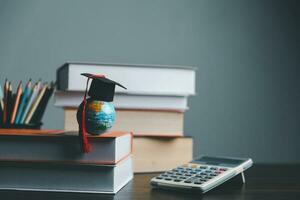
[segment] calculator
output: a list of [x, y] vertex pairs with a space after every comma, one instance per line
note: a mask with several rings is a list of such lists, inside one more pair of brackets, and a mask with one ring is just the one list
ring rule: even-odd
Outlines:
[[178, 167], [165, 172], [151, 179], [150, 183], [153, 187], [157, 188], [172, 189], [180, 189], [194, 191], [198, 191], [204, 193], [212, 189], [237, 175], [241, 173], [243, 183], [245, 183], [244, 171], [249, 168], [253, 165], [252, 159], [248, 158], [219, 157], [206, 156], [202, 156], [196, 159], [195, 159], [188, 163]]

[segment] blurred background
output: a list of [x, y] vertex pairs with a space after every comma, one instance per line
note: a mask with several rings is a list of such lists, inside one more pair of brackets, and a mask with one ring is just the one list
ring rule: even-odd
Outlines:
[[[226, 1], [210, 0], [155, 0], [149, 1], [135, 0], [108, 1], [98, 0], [0, 0], [0, 80], [3, 84], [6, 77], [16, 85], [19, 80], [26, 81], [30, 78], [48, 81], [55, 80], [56, 69], [67, 61], [146, 64], [188, 65], [197, 67], [197, 95], [189, 99], [190, 110], [185, 114], [185, 134], [194, 137], [194, 157], [202, 154], [252, 157], [256, 163], [300, 163], [300, 50], [300, 4], [295, 0], [278, 1], [274, 0], [230, 0]], [[44, 128], [63, 129], [63, 109], [54, 107], [52, 98], [43, 120], [45, 123]]]

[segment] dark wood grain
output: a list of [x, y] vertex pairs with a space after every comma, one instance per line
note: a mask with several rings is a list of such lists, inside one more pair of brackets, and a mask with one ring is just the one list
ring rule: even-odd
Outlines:
[[47, 200], [58, 199], [83, 200], [87, 199], [91, 200], [98, 199], [116, 199], [120, 200], [141, 199], [145, 200], [156, 199], [176, 200], [185, 199], [192, 199], [215, 200], [219, 199], [230, 200], [242, 199], [243, 200], [261, 199], [266, 200], [270, 199], [274, 200], [279, 199], [300, 199], [300, 165], [255, 165], [246, 172], [246, 184], [242, 184], [240, 175], [237, 177], [214, 189], [203, 195], [196, 193], [151, 189], [148, 181], [157, 174], [136, 174], [133, 181], [132, 181], [121, 190], [118, 194], [114, 195], [86, 194], [63, 193], [49, 192], [31, 192], [9, 191], [0, 191], [0, 199], [34, 199]]

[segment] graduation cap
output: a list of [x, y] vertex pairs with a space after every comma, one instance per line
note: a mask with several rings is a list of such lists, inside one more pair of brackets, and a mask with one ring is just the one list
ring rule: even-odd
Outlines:
[[[116, 85], [125, 89], [127, 88], [124, 86], [114, 81], [107, 78], [103, 75], [98, 75], [86, 73], [84, 73], [80, 74], [88, 78], [89, 79], [87, 80], [92, 79], [92, 81], [89, 89], [88, 94], [92, 99], [102, 101], [109, 102], [113, 101], [115, 91], [115, 87]], [[87, 86], [88, 88], [88, 83]]]
[[[112, 102], [114, 97], [115, 91], [115, 87], [116, 85], [125, 89], [127, 89], [127, 88], [120, 84], [112, 80], [105, 77], [104, 75], [100, 74], [95, 74], [83, 73], [80, 75], [82, 75], [88, 78], [87, 80], [85, 92], [83, 102], [83, 107], [82, 111], [81, 120], [79, 123], [80, 130], [79, 133], [81, 137], [82, 147], [83, 153], [87, 153], [91, 151], [91, 146], [88, 141], [87, 137], [86, 126], [86, 118], [85, 116], [86, 112], [87, 94], [94, 100], [109, 102]], [[89, 89], [88, 91], [88, 87], [90, 79], [92, 79], [92, 81]]]

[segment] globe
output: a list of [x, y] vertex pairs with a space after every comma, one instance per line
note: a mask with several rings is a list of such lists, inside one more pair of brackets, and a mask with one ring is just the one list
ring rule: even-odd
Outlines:
[[[89, 134], [96, 135], [104, 133], [112, 127], [115, 121], [116, 117], [116, 113], [113, 104], [109, 102], [99, 101], [97, 100], [87, 99], [86, 110], [86, 130]], [[80, 123], [82, 112], [83, 106], [81, 104], [78, 110], [77, 117], [77, 119]]]

